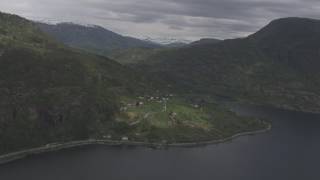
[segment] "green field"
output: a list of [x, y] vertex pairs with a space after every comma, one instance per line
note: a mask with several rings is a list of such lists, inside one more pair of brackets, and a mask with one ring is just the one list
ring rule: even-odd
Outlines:
[[[188, 101], [181, 97], [171, 97], [167, 100], [163, 102], [162, 97], [152, 99], [144, 97], [138, 98], [123, 98], [121, 103], [122, 107], [120, 112], [116, 119], [112, 129], [108, 129], [103, 132], [103, 136], [115, 139], [120, 139], [127, 136], [129, 140], [151, 142], [165, 142], [169, 143], [182, 142], [203, 141], [219, 139], [231, 136], [237, 133], [248, 131], [252, 131], [266, 128], [267, 124], [259, 120], [247, 117], [240, 117], [217, 104], [205, 104], [199, 105]], [[140, 103], [142, 105], [136, 105]]]

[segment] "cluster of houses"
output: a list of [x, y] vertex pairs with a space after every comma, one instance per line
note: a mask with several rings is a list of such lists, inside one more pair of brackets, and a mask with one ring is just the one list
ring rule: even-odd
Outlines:
[[120, 109], [121, 112], [124, 112], [128, 110], [128, 108], [133, 107], [141, 107], [145, 105], [145, 102], [153, 102], [164, 103], [166, 104], [167, 100], [168, 102], [170, 98], [174, 96], [173, 94], [167, 94], [169, 95], [161, 96], [140, 96], [137, 98], [138, 100], [134, 102], [128, 103], [123, 102], [121, 103], [122, 105]]
[[[129, 137], [125, 136], [122, 136], [120, 140], [123, 141], [129, 141]], [[110, 135], [105, 135], [104, 134], [103, 139], [106, 139], [111, 140], [112, 138], [112, 136]]]
[[141, 100], [152, 101], [156, 101], [160, 103], [165, 102], [163, 101], [168, 101], [169, 99], [169, 98], [173, 97], [173, 94], [167, 94], [169, 95], [161, 96], [141, 96], [137, 98]]
[[[162, 112], [167, 112], [167, 102], [175, 95], [169, 94], [168, 95], [160, 96], [139, 96], [135, 101], [127, 102], [122, 102], [122, 106], [120, 109], [120, 111], [125, 112], [127, 112], [129, 108], [134, 107], [142, 107], [146, 104], [144, 103], [153, 102], [161, 103], [163, 106]], [[198, 99], [193, 99], [188, 102], [190, 102], [190, 106], [196, 109], [202, 109], [205, 103], [205, 100], [200, 98], [196, 98]], [[178, 114], [175, 112], [169, 112], [169, 118], [168, 125], [170, 126], [174, 126], [179, 123], [177, 118]], [[141, 121], [137, 121], [133, 123], [136, 123]], [[122, 139], [125, 140], [126, 138]]]

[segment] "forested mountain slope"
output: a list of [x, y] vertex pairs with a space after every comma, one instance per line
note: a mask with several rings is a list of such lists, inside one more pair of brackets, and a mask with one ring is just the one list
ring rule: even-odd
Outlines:
[[320, 111], [320, 98], [319, 94], [320, 84], [319, 80], [320, 56], [320, 23], [318, 20], [298, 18], [286, 18], [273, 21], [261, 30], [254, 34], [246, 38], [230, 40], [226, 40], [216, 44], [201, 44], [169, 51], [160, 52], [148, 57], [140, 63], [133, 66], [166, 81], [172, 88], [183, 92], [187, 91], [197, 93], [216, 94], [230, 96], [236, 98], [242, 98], [257, 102], [271, 104], [279, 106], [289, 106], [294, 109], [303, 109], [309, 111]]
[[13, 151], [18, 149], [43, 145], [50, 142], [55, 142], [89, 138], [98, 134], [112, 122], [115, 115], [119, 110], [119, 96], [135, 94], [146, 90], [152, 86], [146, 83], [143, 77], [123, 66], [106, 58], [70, 49], [52, 39], [45, 34], [32, 22], [14, 15], [0, 13], [0, 129], [0, 153]]

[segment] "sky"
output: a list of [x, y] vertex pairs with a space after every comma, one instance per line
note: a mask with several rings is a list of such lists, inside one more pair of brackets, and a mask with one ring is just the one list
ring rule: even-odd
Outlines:
[[44, 21], [53, 23], [62, 22], [71, 22], [83, 24], [92, 24], [99, 25], [121, 34], [141, 38], [149, 37], [155, 39], [160, 39], [196, 40], [202, 38], [211, 38], [226, 39], [242, 37], [246, 36], [260, 29], [274, 19], [286, 17], [306, 17], [320, 19], [320, 0], [0, 0], [0, 11], [20, 15], [29, 19], [39, 21]]

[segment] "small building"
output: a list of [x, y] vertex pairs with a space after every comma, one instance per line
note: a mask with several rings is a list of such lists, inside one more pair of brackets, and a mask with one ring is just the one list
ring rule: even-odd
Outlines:
[[123, 141], [128, 141], [129, 139], [129, 138], [125, 136], [120, 139]]
[[145, 105], [143, 104], [145, 103], [141, 101], [137, 101], [139, 102], [136, 102], [136, 105], [137, 107]]
[[196, 104], [194, 104], [193, 107], [197, 109], [200, 108], [200, 105]]
[[177, 120], [176, 119], [177, 113], [173, 112], [172, 111], [169, 115], [169, 117], [170, 121], [168, 121], [168, 125], [171, 126], [175, 126], [177, 124]]
[[106, 139], [111, 139], [113, 137], [110, 135], [104, 135], [103, 138]]
[[173, 118], [177, 116], [177, 113], [173, 112], [172, 112], [168, 115], [172, 118]]
[[169, 101], [169, 98], [167, 98], [163, 97], [162, 100], [165, 101]]
[[128, 110], [128, 108], [126, 107], [121, 107], [120, 110], [122, 112], [124, 112]]

